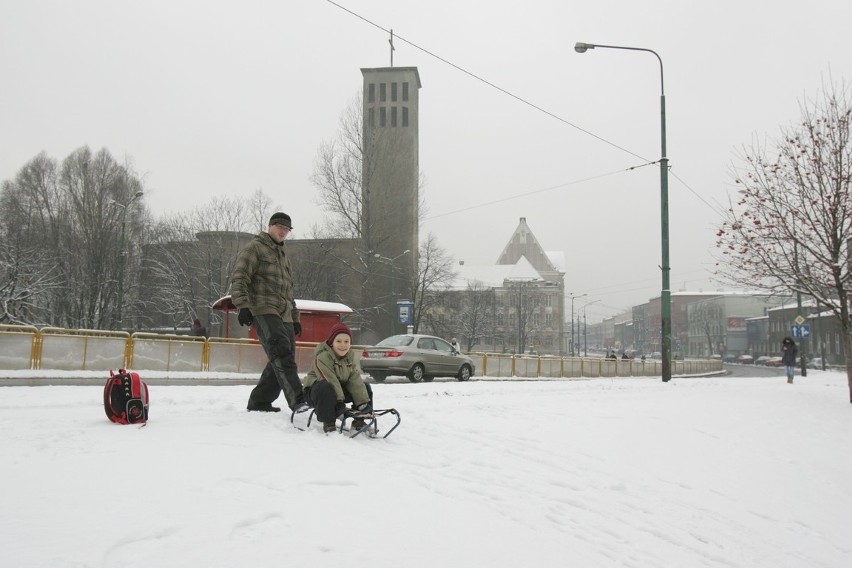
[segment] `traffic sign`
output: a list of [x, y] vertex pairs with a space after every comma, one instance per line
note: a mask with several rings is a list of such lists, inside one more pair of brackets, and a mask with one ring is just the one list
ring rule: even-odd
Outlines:
[[804, 317], [800, 315], [798, 315], [795, 319], [796, 324], [800, 325], [804, 323], [806, 321]]
[[797, 338], [806, 339], [810, 338], [811, 334], [811, 327], [807, 324], [802, 325], [793, 325], [791, 329], [791, 333], [793, 337]]

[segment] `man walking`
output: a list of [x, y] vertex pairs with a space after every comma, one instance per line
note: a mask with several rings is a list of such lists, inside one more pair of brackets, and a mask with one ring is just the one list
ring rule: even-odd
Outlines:
[[280, 211], [271, 215], [267, 231], [259, 233], [242, 249], [237, 258], [231, 278], [231, 300], [239, 310], [238, 319], [241, 326], [252, 325], [268, 357], [268, 362], [249, 398], [247, 406], [247, 411], [278, 412], [280, 408], [271, 405], [283, 391], [289, 407], [294, 410], [306, 406], [295, 360], [295, 335], [300, 335], [299, 312], [295, 305], [291, 267], [284, 244], [285, 239], [292, 229], [290, 216]]

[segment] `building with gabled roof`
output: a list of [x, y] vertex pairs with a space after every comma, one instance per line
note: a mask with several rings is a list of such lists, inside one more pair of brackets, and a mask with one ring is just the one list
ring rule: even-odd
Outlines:
[[533, 352], [541, 354], [564, 355], [569, 338], [564, 333], [564, 254], [544, 251], [523, 216], [494, 265], [470, 265], [461, 260], [456, 269], [456, 277], [427, 325], [435, 334], [457, 337], [468, 351], [502, 352]]

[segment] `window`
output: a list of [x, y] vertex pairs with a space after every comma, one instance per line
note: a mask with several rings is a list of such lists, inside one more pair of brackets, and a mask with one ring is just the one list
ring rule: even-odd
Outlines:
[[402, 85], [402, 100], [404, 101], [408, 101], [409, 99], [409, 83], [407, 82], [403, 82]]
[[380, 86], [380, 102], [386, 102], [387, 96], [387, 94], [386, 83], [381, 83]]
[[397, 107], [393, 106], [395, 107], [391, 107], [391, 127], [396, 127], [397, 125]]
[[368, 123], [370, 127], [375, 127], [375, 109], [371, 106], [368, 110]]
[[395, 81], [394, 83], [391, 83], [391, 101], [393, 102], [397, 102], [397, 97], [398, 85]]
[[380, 127], [385, 127], [386, 125], [386, 108], [384, 107], [380, 107]]
[[402, 127], [407, 127], [409, 126], [409, 122], [408, 107], [403, 106], [402, 109]]
[[374, 103], [375, 101], [375, 84], [371, 83], [368, 86], [368, 102], [370, 103]]

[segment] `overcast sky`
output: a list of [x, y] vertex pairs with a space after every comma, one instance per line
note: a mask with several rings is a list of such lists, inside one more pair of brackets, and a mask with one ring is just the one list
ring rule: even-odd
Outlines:
[[336, 135], [340, 115], [361, 89], [361, 68], [389, 66], [388, 28], [396, 34], [394, 66], [417, 66], [421, 77], [420, 162], [428, 208], [420, 237], [431, 231], [456, 259], [472, 264], [493, 264], [523, 216], [545, 250], [566, 252], [566, 291], [600, 301], [587, 309], [590, 323], [660, 295], [660, 187], [658, 166], [645, 164], [660, 158], [660, 67], [653, 54], [602, 48], [579, 55], [572, 49], [576, 41], [654, 49], [664, 63], [670, 173], [671, 282], [673, 291], [720, 288], [712, 280], [716, 208], [725, 205], [731, 190], [730, 165], [740, 148], [772, 136], [799, 117], [799, 102], [814, 95], [825, 81], [849, 79], [852, 57], [848, 35], [852, 4], [843, 0], [693, 2], [618, 0], [570, 2], [564, 0], [490, 1], [338, 0], [239, 1], [0, 0], [0, 181], [12, 178], [27, 161], [42, 151], [61, 161], [77, 147], [106, 148], [118, 159], [130, 158], [146, 182], [146, 204], [155, 215], [192, 208], [214, 196], [247, 196], [260, 188], [293, 217], [297, 238], [321, 220], [310, 178], [318, 146]]

